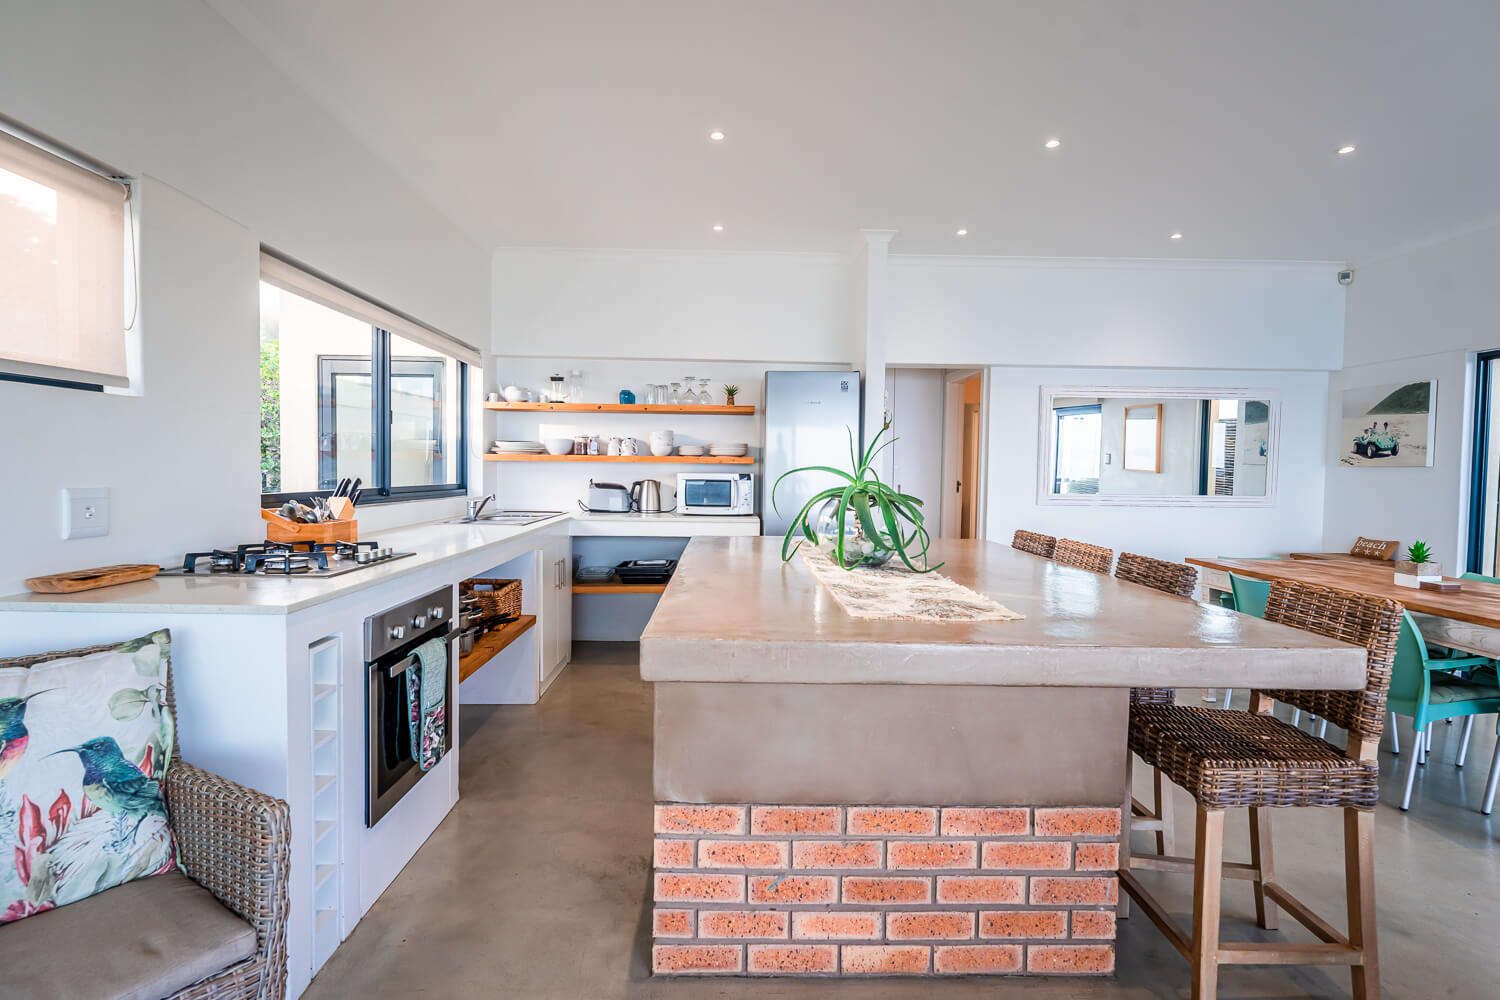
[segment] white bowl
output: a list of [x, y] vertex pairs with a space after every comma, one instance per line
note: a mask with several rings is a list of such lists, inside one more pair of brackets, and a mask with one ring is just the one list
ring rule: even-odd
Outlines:
[[671, 443], [663, 443], [653, 438], [650, 445], [650, 449], [653, 455], [657, 457], [663, 457], [670, 456], [674, 449]]
[[571, 454], [575, 443], [571, 437], [557, 437], [544, 440], [544, 444], [548, 453], [554, 455], [562, 455]]
[[505, 387], [502, 391], [502, 394], [507, 401], [514, 402], [518, 402], [523, 401], [526, 397], [526, 390], [513, 385]]

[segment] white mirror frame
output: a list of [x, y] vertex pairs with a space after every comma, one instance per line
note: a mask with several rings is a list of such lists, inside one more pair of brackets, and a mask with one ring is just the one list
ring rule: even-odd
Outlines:
[[[1121, 506], [1126, 507], [1199, 507], [1216, 509], [1269, 507], [1274, 504], [1277, 486], [1280, 447], [1281, 397], [1275, 390], [1240, 387], [1212, 386], [1165, 386], [1045, 385], [1040, 388], [1040, 399], [1036, 464], [1036, 498], [1038, 506], [1065, 507]], [[1155, 399], [1221, 399], [1262, 400], [1268, 403], [1268, 458], [1265, 497], [1100, 495], [1073, 494], [1057, 495], [1052, 493], [1052, 472], [1049, 459], [1054, 445], [1053, 401], [1056, 397], [1117, 397]]]

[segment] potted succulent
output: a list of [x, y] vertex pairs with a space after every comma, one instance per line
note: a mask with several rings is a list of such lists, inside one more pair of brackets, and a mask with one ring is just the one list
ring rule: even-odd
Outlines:
[[1396, 584], [1417, 588], [1423, 581], [1441, 581], [1442, 577], [1440, 564], [1432, 560], [1430, 547], [1424, 542], [1418, 539], [1408, 547], [1406, 560], [1396, 560], [1394, 567]]
[[880, 480], [872, 464], [875, 457], [895, 440], [879, 443], [890, 427], [885, 424], [861, 457], [848, 428], [852, 472], [828, 466], [809, 466], [787, 471], [773, 484], [772, 503], [776, 509], [776, 488], [789, 476], [811, 471], [830, 473], [840, 478], [841, 483], [812, 495], [797, 513], [783, 539], [782, 556], [788, 562], [805, 540], [818, 547], [845, 570], [881, 565], [897, 556], [911, 570], [925, 574], [942, 566], [927, 564], [931, 537], [924, 525], [923, 500], [901, 492]]
[[732, 384], [724, 384], [722, 389], [726, 397], [726, 405], [732, 406], [735, 405], [735, 397], [739, 390], [739, 386]]

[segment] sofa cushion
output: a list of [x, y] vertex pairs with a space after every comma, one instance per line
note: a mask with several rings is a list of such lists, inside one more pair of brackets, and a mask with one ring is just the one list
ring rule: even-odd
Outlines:
[[169, 636], [164, 630], [108, 648], [0, 663], [0, 878], [0, 925], [74, 902], [118, 884], [176, 868], [176, 853], [161, 787], [174, 748], [174, 724], [168, 704]]
[[4, 995], [41, 1000], [85, 1000], [114, 997], [120, 1000], [158, 1000], [256, 954], [254, 928], [218, 902], [208, 891], [177, 871], [127, 883], [70, 906], [60, 907], [0, 927], [0, 966]]

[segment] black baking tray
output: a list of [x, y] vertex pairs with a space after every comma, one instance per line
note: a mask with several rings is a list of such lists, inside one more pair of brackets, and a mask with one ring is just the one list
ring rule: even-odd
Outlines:
[[669, 581], [677, 565], [677, 559], [665, 560], [629, 560], [618, 563], [615, 569], [616, 575], [622, 583], [664, 583]]

